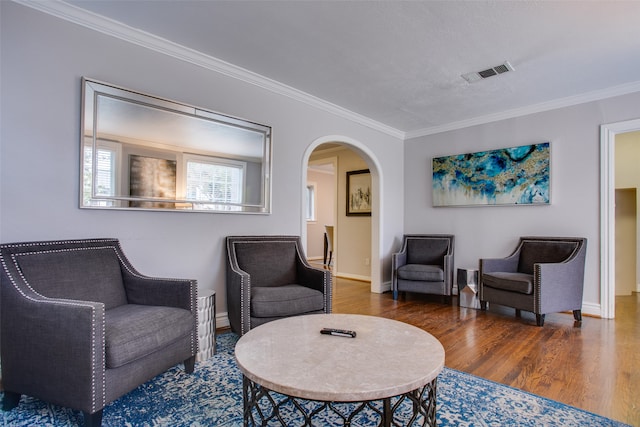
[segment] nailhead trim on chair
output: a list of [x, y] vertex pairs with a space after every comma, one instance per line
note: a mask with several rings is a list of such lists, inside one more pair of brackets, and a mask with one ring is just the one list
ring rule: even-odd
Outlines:
[[540, 272], [540, 268], [538, 264], [534, 264], [534, 285], [535, 289], [534, 294], [535, 294], [534, 305], [534, 314], [545, 314], [540, 312], [541, 308], [541, 289]]
[[[241, 330], [242, 336], [251, 329], [251, 316], [248, 316], [247, 320], [249, 324], [245, 326], [244, 315], [241, 315]], [[241, 294], [241, 313], [245, 313], [245, 307], [248, 302], [245, 299]], [[251, 292], [251, 280], [249, 275], [246, 279], [246, 289], [249, 291], [247, 292], [250, 296]], [[242, 290], [245, 280], [245, 275], [242, 275], [241, 282], [241, 288]]]
[[[298, 244], [299, 240], [295, 239], [290, 236], [281, 236], [276, 235], [272, 236], [233, 236], [236, 237], [247, 237], [247, 240], [240, 240], [231, 242], [227, 240], [227, 250], [235, 259], [235, 250], [231, 250], [230, 246], [234, 246], [238, 243], [262, 243], [269, 242], [273, 243], [290, 242], [296, 243], [295, 244], [296, 251], [299, 257], [307, 267], [312, 267], [308, 262], [308, 260], [302, 254], [301, 248]], [[233, 270], [241, 275], [241, 287], [242, 289], [245, 285], [249, 295], [251, 294], [251, 281], [250, 277], [246, 277], [246, 273], [241, 270], [233, 269]], [[323, 275], [323, 298], [324, 310], [326, 313], [329, 305], [327, 274]], [[241, 315], [241, 334], [243, 335], [250, 330], [250, 316], [248, 320], [249, 325], [245, 325], [244, 315]], [[241, 294], [240, 303], [241, 313], [245, 313], [245, 306], [247, 303]], [[262, 238], [258, 240], [251, 240], [251, 237]], [[273, 240], [266, 239], [263, 237], [272, 238]]]
[[[191, 333], [191, 347], [192, 353], [197, 354], [198, 350], [198, 346], [195, 337], [197, 334], [199, 320], [198, 319], [199, 314], [197, 309], [198, 291], [198, 286], [190, 286], [191, 304], [191, 312], [196, 314], [194, 316], [195, 325], [194, 332]], [[196, 301], [195, 311], [194, 309], [194, 301]], [[193, 297], [195, 292], [195, 298]]]
[[[16, 256], [22, 256], [34, 253], [45, 253], [52, 252], [71, 251], [71, 249], [66, 250], [42, 251], [29, 253], [11, 254], [12, 261], [18, 271], [19, 275], [22, 279], [27, 287], [34, 293], [54, 304], [87, 307], [91, 308], [92, 314], [92, 331], [95, 331], [96, 317], [95, 308], [90, 304], [83, 304], [64, 299], [54, 299], [41, 295], [32, 288], [26, 279], [18, 266]], [[93, 333], [92, 340], [92, 412], [96, 412], [100, 408], [104, 407], [106, 403], [106, 393], [104, 393], [106, 385], [106, 377], [104, 369], [102, 369], [102, 380], [103, 384], [102, 403], [98, 408], [96, 401], [96, 386], [93, 378], [95, 377], [97, 361], [96, 360], [96, 340], [95, 333]], [[0, 255], [2, 262], [2, 266], [14, 288], [26, 299], [39, 304], [42, 302], [27, 295], [20, 289], [13, 278], [9, 273], [4, 257]], [[22, 245], [3, 245], [6, 247], [18, 247], [35, 246], [24, 244]], [[104, 321], [103, 324], [103, 336], [105, 332], [104, 329]], [[55, 244], [62, 243], [67, 242], [55, 242]]]
[[[104, 238], [106, 239], [80, 239], [26, 243], [6, 244], [1, 246], [16, 248], [27, 247], [48, 246], [60, 244], [101, 243], [110, 243], [114, 245], [89, 247], [58, 249], [46, 250], [15, 254], [12, 254], [12, 260], [22, 279], [26, 285], [31, 291], [52, 303], [67, 305], [88, 307], [92, 308], [92, 330], [95, 331], [96, 315], [94, 307], [89, 304], [83, 304], [62, 299], [52, 299], [38, 293], [31, 287], [17, 264], [16, 256], [61, 252], [69, 252], [85, 250], [112, 249], [121, 263], [129, 273], [136, 277], [156, 281], [171, 280], [189, 283], [191, 299], [190, 305], [192, 314], [198, 312], [194, 305], [197, 300], [197, 286], [193, 286], [193, 280], [181, 279], [150, 277], [142, 275], [134, 269], [125, 255], [118, 239]], [[97, 404], [96, 399], [96, 385], [94, 380], [97, 369], [96, 337], [94, 331], [92, 337], [92, 414], [106, 405], [106, 370], [101, 368], [102, 376], [102, 404]], [[9, 274], [4, 258], [0, 256], [3, 267], [13, 286], [23, 297], [37, 303], [41, 302], [24, 294]], [[195, 333], [191, 333], [191, 349], [193, 354], [197, 353]], [[106, 315], [103, 309], [103, 336], [105, 336], [105, 321]], [[105, 343], [102, 339], [101, 352], [105, 354]], [[197, 327], [197, 313], [195, 321]], [[193, 298], [195, 292], [196, 298]]]
[[[574, 244], [576, 245], [572, 253], [568, 256], [566, 260], [572, 259], [580, 249], [580, 244], [575, 240], [564, 240], [564, 238], [548, 238], [542, 237], [538, 238], [522, 237], [521, 242], [510, 256], [514, 254], [523, 243], [528, 242], [537, 242], [543, 240], [547, 240], [555, 242]], [[540, 313], [541, 309], [541, 287], [539, 265], [534, 263], [534, 270], [533, 274], [535, 291], [534, 292], [535, 296], [534, 303], [534, 314], [546, 314], [544, 313]]]

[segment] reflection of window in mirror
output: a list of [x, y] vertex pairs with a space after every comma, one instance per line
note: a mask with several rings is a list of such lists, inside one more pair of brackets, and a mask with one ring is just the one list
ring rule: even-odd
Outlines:
[[270, 213], [271, 127], [103, 83], [83, 78], [83, 107], [82, 124], [81, 207], [129, 209], [199, 210], [211, 212]]
[[[232, 160], [228, 159], [184, 154], [185, 184], [185, 195], [188, 200], [241, 205], [244, 201], [243, 191], [246, 172], [246, 162]], [[229, 206], [227, 210], [240, 210], [240, 206]], [[207, 205], [201, 205], [200, 209], [207, 209]]]
[[316, 221], [316, 182], [308, 182], [306, 190], [306, 220], [310, 222]]
[[[111, 141], [99, 140], [96, 144], [97, 148], [95, 172], [96, 181], [95, 184], [95, 197], [107, 197], [114, 196], [120, 184], [121, 144]], [[90, 204], [94, 206], [114, 206], [114, 200], [98, 199], [91, 199], [91, 188], [94, 184], [92, 180], [92, 145], [86, 145], [84, 153], [84, 173], [85, 177], [84, 182], [85, 187], [84, 192], [85, 204]]]

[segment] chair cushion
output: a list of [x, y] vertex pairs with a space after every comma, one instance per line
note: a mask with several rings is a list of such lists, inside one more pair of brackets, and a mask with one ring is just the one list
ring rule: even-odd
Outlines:
[[116, 368], [148, 355], [189, 334], [193, 331], [195, 320], [191, 312], [181, 308], [162, 306], [150, 306], [130, 304], [126, 304], [106, 311], [106, 330], [105, 334], [106, 354], [106, 368]]
[[450, 242], [449, 238], [408, 238], [406, 243], [407, 245], [407, 264], [438, 264], [442, 265], [444, 257], [447, 254]]
[[321, 310], [324, 308], [324, 298], [322, 292], [310, 288], [295, 284], [275, 287], [252, 287], [251, 294], [251, 317], [275, 317], [296, 315]]
[[292, 241], [257, 241], [240, 241], [234, 243], [236, 257], [239, 268], [248, 273], [251, 277], [252, 287], [273, 286], [279, 286], [291, 284], [296, 282], [297, 273], [296, 268], [296, 255], [297, 251], [296, 242]]
[[60, 298], [100, 302], [104, 303], [106, 310], [127, 303], [126, 294], [124, 288], [120, 264], [114, 248], [110, 247], [104, 248], [89, 247], [71, 250], [67, 249], [27, 253], [19, 256], [18, 262], [23, 273], [32, 288], [42, 295], [51, 298]]
[[499, 272], [493, 272], [491, 273], [484, 273], [482, 276], [483, 286], [487, 286], [493, 288], [530, 295], [533, 291], [533, 275], [521, 273]]
[[534, 263], [558, 263], [564, 261], [574, 252], [577, 247], [577, 242], [555, 241], [524, 241], [521, 248], [518, 269], [519, 272], [527, 274], [534, 274]]
[[444, 281], [444, 271], [440, 266], [434, 265], [412, 264], [407, 264], [397, 269], [397, 275], [399, 279], [418, 281], [437, 282]]

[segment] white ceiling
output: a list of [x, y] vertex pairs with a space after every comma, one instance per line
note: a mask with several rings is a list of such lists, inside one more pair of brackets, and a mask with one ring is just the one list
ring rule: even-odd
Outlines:
[[[231, 1], [73, 0], [68, 3], [242, 68], [376, 122], [406, 137], [411, 137], [443, 130], [640, 90], [640, 1]], [[464, 74], [498, 65], [508, 60], [516, 70], [470, 84], [460, 77]]]

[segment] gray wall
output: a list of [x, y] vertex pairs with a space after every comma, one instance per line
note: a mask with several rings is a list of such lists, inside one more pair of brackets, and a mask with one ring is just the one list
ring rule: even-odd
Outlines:
[[[223, 236], [234, 234], [304, 234], [301, 197], [306, 174], [306, 161], [313, 148], [323, 142], [342, 141], [352, 145], [365, 158], [379, 189], [380, 210], [371, 218], [374, 230], [379, 223], [379, 235], [372, 235], [373, 246], [380, 246], [380, 259], [371, 259], [372, 268], [383, 271], [382, 281], [389, 281], [390, 253], [398, 248], [402, 233], [442, 232], [456, 234], [456, 266], [476, 266], [480, 257], [506, 256], [522, 234], [580, 235], [589, 238], [585, 295], [585, 312], [596, 311], [599, 305], [599, 184], [599, 124], [640, 118], [640, 94], [634, 94], [408, 140], [403, 151], [401, 140], [297, 100], [127, 42], [85, 28], [7, 1], [0, 2], [1, 25], [0, 242], [108, 236], [119, 237], [132, 262], [145, 274], [197, 278], [201, 287], [217, 290], [219, 312], [225, 312]], [[119, 212], [79, 209], [80, 78], [84, 76], [274, 126], [272, 215], [213, 214], [158, 212]], [[431, 157], [542, 142], [551, 141], [552, 205], [541, 207], [432, 208], [430, 190]]]
[[[457, 267], [477, 267], [479, 258], [507, 256], [514, 248], [520, 235], [585, 236], [588, 240], [584, 302], [585, 312], [600, 315], [600, 125], [634, 119], [640, 117], [640, 92], [599, 101], [418, 138], [407, 141], [405, 145], [405, 233], [432, 232], [456, 234], [455, 263]], [[431, 161], [433, 157], [545, 142], [551, 142], [551, 206], [432, 207], [431, 194]]]
[[[302, 234], [302, 189], [307, 156], [318, 139], [345, 140], [370, 154], [382, 170], [402, 170], [402, 140], [294, 99], [51, 16], [18, 4], [2, 1], [0, 5], [1, 23], [1, 61], [0, 208], [0, 242], [96, 237], [118, 237], [134, 265], [148, 275], [195, 278], [201, 287], [217, 290], [218, 313], [226, 313], [223, 237], [234, 234]], [[88, 210], [78, 208], [79, 189], [81, 76], [88, 77], [273, 126], [272, 215], [256, 215]], [[389, 280], [390, 255], [395, 237], [402, 233], [402, 185], [402, 175], [384, 176], [380, 191], [386, 202], [378, 213], [381, 220], [379, 271], [385, 270], [384, 282]]]

